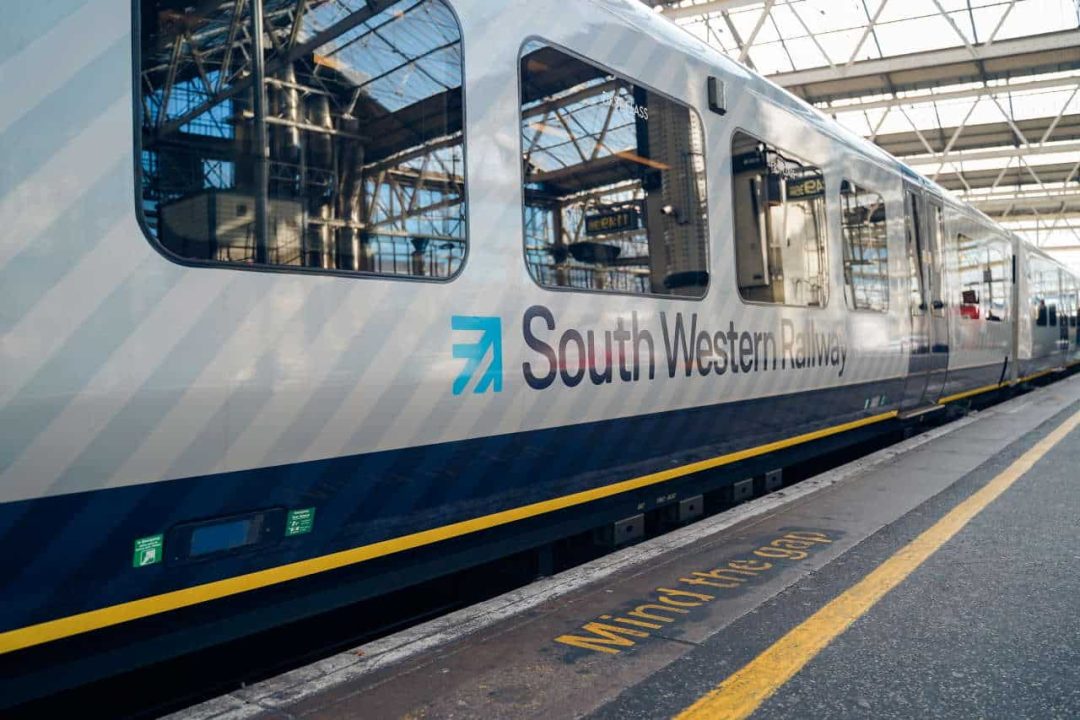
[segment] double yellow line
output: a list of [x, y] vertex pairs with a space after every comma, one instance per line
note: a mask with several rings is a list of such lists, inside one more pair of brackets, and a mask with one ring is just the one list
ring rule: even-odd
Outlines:
[[826, 605], [677, 716], [677, 720], [739, 720], [750, 715], [819, 653], [963, 528], [977, 515], [1025, 474], [1055, 446], [1080, 425], [1080, 410], [1014, 461], [1011, 465], [860, 581]]

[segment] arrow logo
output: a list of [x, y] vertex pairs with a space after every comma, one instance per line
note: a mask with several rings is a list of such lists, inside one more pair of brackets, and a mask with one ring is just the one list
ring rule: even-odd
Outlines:
[[452, 386], [453, 395], [461, 395], [479, 368], [490, 349], [492, 356], [492, 360], [477, 382], [473, 393], [485, 393], [490, 386], [497, 393], [502, 391], [503, 382], [502, 371], [502, 338], [500, 317], [473, 316], [454, 316], [451, 320], [452, 330], [456, 332], [482, 332], [480, 339], [474, 343], [454, 343], [452, 349], [454, 358], [467, 361]]

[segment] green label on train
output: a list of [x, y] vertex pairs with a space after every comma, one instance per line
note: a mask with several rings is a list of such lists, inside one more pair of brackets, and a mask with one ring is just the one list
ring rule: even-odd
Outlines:
[[313, 528], [315, 512], [315, 507], [295, 510], [289, 511], [286, 521], [285, 536], [291, 536], [309, 533]]
[[137, 568], [162, 562], [163, 556], [163, 534], [140, 538], [134, 541], [134, 547], [132, 565]]

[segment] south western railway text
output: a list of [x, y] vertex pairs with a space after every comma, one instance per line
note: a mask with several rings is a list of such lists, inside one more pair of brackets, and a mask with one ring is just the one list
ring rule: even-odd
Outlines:
[[[525, 380], [530, 387], [541, 391], [559, 380], [570, 388], [588, 380], [594, 385], [655, 379], [659, 364], [668, 377], [705, 377], [830, 367], [843, 377], [848, 353], [847, 343], [842, 332], [819, 328], [812, 320], [802, 324], [786, 319], [780, 321], [779, 332], [739, 329], [732, 320], [718, 329], [706, 327], [696, 313], [658, 313], [658, 327], [651, 329], [643, 326], [636, 311], [629, 318], [617, 317], [613, 328], [600, 330], [559, 327], [551, 309], [534, 304], [523, 315], [522, 329], [525, 345], [540, 356], [522, 363]], [[658, 344], [662, 354], [658, 363]]]

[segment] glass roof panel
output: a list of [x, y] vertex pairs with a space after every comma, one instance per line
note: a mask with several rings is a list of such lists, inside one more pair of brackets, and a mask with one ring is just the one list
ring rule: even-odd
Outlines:
[[[1080, 211], [1062, 220], [1058, 210], [1048, 210], [1047, 194], [1056, 199], [1048, 207], [1057, 208], [1057, 195], [1080, 196], [1080, 155], [1074, 151], [1080, 139], [1080, 73], [1080, 68], [1049, 74], [1021, 74], [1008, 78], [933, 87], [838, 100], [823, 108], [854, 133], [876, 140], [903, 153], [918, 170], [938, 178], [971, 199], [993, 198], [998, 215], [1008, 206], [1022, 235], [1045, 246], [1068, 245], [1058, 257], [1080, 271]], [[860, 61], [944, 49], [1063, 31], [1080, 27], [1080, 2], [1073, 0], [828, 0], [777, 0], [748, 53], [760, 73], [773, 74], [827, 67], [831, 59], [840, 76], [849, 60]], [[724, 3], [711, 2], [711, 14], [684, 17], [677, 21], [697, 37], [737, 58], [740, 49], [718, 8]], [[744, 43], [760, 21], [765, 4], [736, 2], [728, 4], [728, 14]], [[1017, 146], [1020, 142], [1008, 121], [1021, 128], [1027, 142], [1038, 143], [1060, 112], [1062, 116], [1047, 146], [1021, 160]], [[956, 137], [948, 164], [929, 153], [919, 134], [938, 151]], [[709, 0], [685, 0], [679, 7], [701, 4]], [[1051, 152], [1055, 142], [1067, 143], [1063, 152]], [[997, 102], [984, 91], [993, 87]], [[1060, 219], [1058, 229], [1048, 230]]]
[[[856, 60], [873, 59], [921, 51], [963, 46], [959, 31], [969, 43], [984, 42], [998, 29], [995, 39], [1005, 39], [1077, 27], [1077, 10], [1074, 0], [1018, 0], [1006, 16], [1011, 0], [938, 0], [957, 28], [952, 26], [940, 13], [934, 0], [777, 0], [770, 13], [772, 19], [762, 25], [754, 41], [754, 47], [785, 41], [796, 70], [828, 66], [812, 41], [793, 44], [794, 40], [809, 39], [807, 30], [814, 35], [835, 64], [845, 64], [884, 1], [885, 5], [859, 51]], [[736, 44], [718, 9], [707, 14], [682, 18], [678, 22], [698, 37], [731, 54], [738, 55]], [[744, 43], [752, 35], [764, 10], [764, 2], [737, 6], [727, 12]], [[700, 2], [679, 2], [676, 7], [687, 8]], [[770, 67], [783, 68], [780, 62], [767, 62]], [[706, 32], [706, 22], [712, 29]]]
[[779, 43], [768, 43], [754, 46], [749, 54], [750, 58], [759, 72], [767, 75], [791, 71], [793, 67], [785, 50]]

